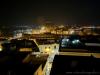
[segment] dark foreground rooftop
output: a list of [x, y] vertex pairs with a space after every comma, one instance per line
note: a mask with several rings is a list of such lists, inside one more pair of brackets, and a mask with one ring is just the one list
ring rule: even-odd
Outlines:
[[43, 62], [39, 60], [40, 61], [35, 60], [36, 58], [32, 56], [31, 56], [27, 59], [31, 59], [31, 60], [27, 62], [23, 62], [23, 60], [27, 57], [28, 53], [24, 52], [26, 53], [22, 52], [20, 52], [14, 53], [16, 52], [12, 53], [8, 53], [0, 52], [0, 75], [33, 75], [40, 65], [43, 64], [43, 66], [46, 60]]
[[56, 55], [54, 59], [53, 65], [51, 71], [50, 75], [75, 75], [76, 74], [81, 75], [82, 74], [89, 75], [93, 74], [91, 75], [100, 74], [100, 68], [99, 70], [100, 66], [100, 59], [98, 58], [96, 58], [92, 56], [88, 57], [89, 56], [68, 56], [60, 55]]

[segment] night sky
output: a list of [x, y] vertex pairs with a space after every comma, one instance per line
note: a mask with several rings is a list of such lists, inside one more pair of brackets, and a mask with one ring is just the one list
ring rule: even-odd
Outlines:
[[0, 25], [8, 25], [25, 24], [32, 24], [36, 23], [37, 18], [42, 16], [51, 21], [54, 23], [59, 24], [100, 24], [100, 1], [98, 0], [35, 0], [31, 1], [27, 0], [28, 1], [22, 0], [20, 1], [16, 0], [17, 1], [13, 0], [12, 1], [10, 0], [2, 0], [2, 1], [0, 0]]

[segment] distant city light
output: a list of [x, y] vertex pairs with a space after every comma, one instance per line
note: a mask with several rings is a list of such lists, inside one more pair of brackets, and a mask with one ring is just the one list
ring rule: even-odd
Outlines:
[[40, 30], [45, 30], [45, 26], [44, 26], [40, 28], [42, 29]]
[[60, 25], [59, 28], [63, 28], [64, 26], [65, 25]]
[[70, 34], [74, 34], [75, 31], [74, 30], [70, 30], [69, 33]]

